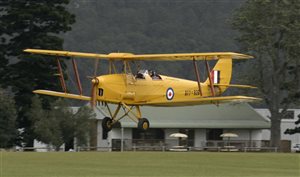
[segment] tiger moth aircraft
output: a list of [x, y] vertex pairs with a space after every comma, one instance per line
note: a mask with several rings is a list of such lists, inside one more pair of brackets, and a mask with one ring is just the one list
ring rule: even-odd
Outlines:
[[[64, 51], [33, 49], [27, 49], [23, 51], [34, 54], [50, 55], [54, 57], [57, 61], [58, 74], [62, 88], [62, 92], [47, 90], [35, 90], [34, 93], [60, 97], [90, 101], [92, 107], [96, 107], [98, 102], [102, 102], [108, 110], [110, 117], [105, 117], [102, 122], [103, 130], [110, 131], [114, 124], [118, 123], [121, 119], [127, 116], [137, 123], [138, 130], [149, 130], [150, 124], [147, 118], [143, 118], [140, 108], [142, 106], [155, 106], [168, 107], [185, 106], [207, 104], [217, 104], [228, 102], [247, 102], [261, 100], [258, 98], [238, 95], [232, 96], [221, 96], [228, 87], [247, 88], [256, 88], [251, 86], [245, 85], [230, 84], [232, 73], [232, 59], [249, 59], [254, 57], [239, 53], [227, 52], [197, 53], [150, 54], [114, 53], [107, 54], [87, 53]], [[134, 75], [131, 69], [130, 64], [137, 61], [190, 61], [193, 66], [195, 73], [196, 81], [177, 78], [158, 74], [154, 71], [141, 69]], [[83, 93], [76, 62], [74, 58], [90, 58], [95, 59], [95, 64], [94, 77], [91, 78], [92, 89], [91, 96], [84, 96]], [[65, 81], [59, 57], [68, 57], [72, 58], [72, 62], [79, 92], [79, 94], [72, 94], [67, 92]], [[99, 76], [96, 73], [99, 60], [108, 60], [108, 74]], [[203, 59], [207, 75], [207, 79], [203, 82], [200, 81], [200, 74], [197, 61]], [[116, 62], [122, 62], [122, 72], [116, 72]], [[212, 60], [216, 60], [215, 66], [211, 70], [209, 63]], [[113, 111], [110, 107], [108, 103], [118, 105]]]

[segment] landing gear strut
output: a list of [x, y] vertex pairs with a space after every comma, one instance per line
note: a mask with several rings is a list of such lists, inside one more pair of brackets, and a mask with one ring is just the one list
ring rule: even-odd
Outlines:
[[[141, 112], [139, 106], [132, 106], [130, 107], [123, 103], [120, 103], [113, 113], [111, 111], [109, 107], [106, 102], [105, 106], [106, 106], [111, 117], [105, 117], [102, 121], [102, 127], [104, 131], [108, 132], [112, 129], [114, 124], [119, 122], [120, 120], [126, 116], [127, 116], [135, 122], [137, 123], [137, 128], [140, 130], [145, 131], [149, 129], [150, 125], [149, 121], [145, 118], [141, 118]], [[117, 116], [121, 108], [124, 110], [124, 114], [121, 116]], [[132, 111], [135, 107], [136, 109], [136, 113]]]

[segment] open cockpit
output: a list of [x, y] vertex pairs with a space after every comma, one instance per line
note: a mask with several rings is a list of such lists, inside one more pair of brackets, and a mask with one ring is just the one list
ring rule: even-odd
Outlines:
[[162, 80], [161, 76], [160, 75], [155, 72], [157, 71], [151, 70], [150, 70], [143, 69], [139, 70], [135, 76], [136, 79], [145, 79], [147, 75], [148, 76], [151, 78], [153, 79], [151, 80]]

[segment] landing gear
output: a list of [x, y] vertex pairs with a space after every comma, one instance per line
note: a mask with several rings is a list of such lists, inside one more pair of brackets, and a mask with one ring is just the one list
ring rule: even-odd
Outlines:
[[[111, 112], [110, 108], [109, 107], [106, 102], [105, 106], [106, 106], [110, 116], [112, 117], [105, 117], [102, 121], [102, 127], [104, 131], [108, 132], [114, 127], [119, 125], [119, 127], [121, 127], [119, 121], [126, 116], [127, 116], [135, 122], [137, 123], [137, 126], [139, 130], [146, 131], [149, 129], [150, 125], [149, 121], [145, 118], [141, 118], [141, 112], [139, 106], [129, 106], [124, 103], [122, 103], [118, 104], [118, 105], [114, 112]], [[118, 116], [118, 114], [121, 108], [123, 109], [124, 113], [124, 114]], [[134, 108], [136, 108], [136, 112], [133, 111]]]
[[140, 120], [139, 118], [138, 125], [138, 129], [143, 131], [147, 131], [149, 129], [150, 125], [149, 121], [147, 121], [149, 120], [145, 118], [141, 118]]
[[104, 131], [109, 132], [112, 128], [112, 119], [108, 117], [105, 117], [102, 121], [102, 127]]

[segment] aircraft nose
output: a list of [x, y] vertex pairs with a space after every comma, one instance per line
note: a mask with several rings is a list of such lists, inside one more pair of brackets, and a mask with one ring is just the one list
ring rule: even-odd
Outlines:
[[97, 81], [98, 87], [102, 85], [103, 85], [104, 81], [103, 77], [100, 76], [100, 77], [95, 78], [97, 79]]
[[99, 84], [99, 79], [97, 78], [93, 78], [92, 81], [93, 84]]

